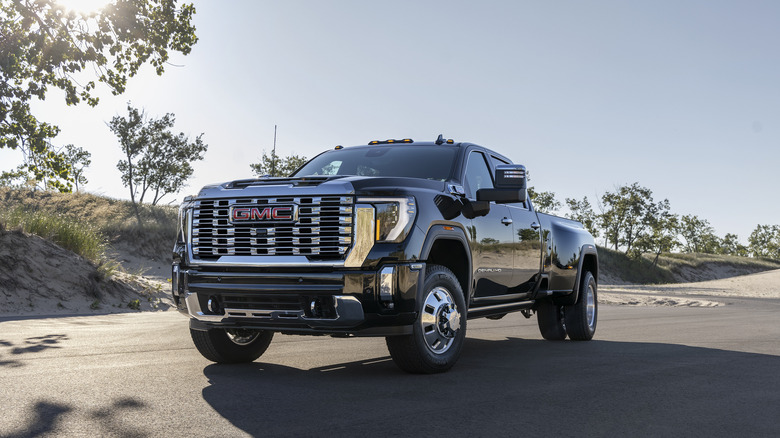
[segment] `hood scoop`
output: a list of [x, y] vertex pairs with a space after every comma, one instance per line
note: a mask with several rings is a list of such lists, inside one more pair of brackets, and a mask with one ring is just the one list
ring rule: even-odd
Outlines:
[[344, 176], [309, 176], [300, 178], [290, 177], [271, 177], [252, 179], [245, 179], [233, 181], [227, 184], [224, 188], [231, 189], [240, 189], [255, 186], [278, 185], [291, 185], [297, 187], [307, 187], [318, 186], [323, 183], [332, 180], [341, 178]]

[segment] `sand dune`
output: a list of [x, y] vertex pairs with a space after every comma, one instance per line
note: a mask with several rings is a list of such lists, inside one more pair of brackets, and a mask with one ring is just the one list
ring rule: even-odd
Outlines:
[[696, 306], [711, 307], [725, 304], [720, 298], [763, 298], [776, 299], [780, 298], [780, 269], [758, 273], [717, 280], [689, 283], [662, 285], [604, 285], [599, 288], [599, 301], [606, 304], [639, 305]]

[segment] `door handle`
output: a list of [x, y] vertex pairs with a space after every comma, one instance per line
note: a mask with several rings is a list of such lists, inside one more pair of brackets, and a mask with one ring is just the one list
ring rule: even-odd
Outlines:
[[511, 225], [513, 223], [512, 219], [505, 217], [501, 220], [501, 223], [507, 226]]
[[535, 230], [537, 230], [541, 227], [539, 223], [535, 222], [534, 222], [529, 226]]

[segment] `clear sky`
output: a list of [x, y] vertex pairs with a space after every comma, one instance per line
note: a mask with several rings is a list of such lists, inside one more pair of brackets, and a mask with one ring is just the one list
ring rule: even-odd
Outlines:
[[[128, 92], [116, 98], [104, 92], [99, 107], [67, 107], [57, 92], [32, 107], [40, 118], [63, 128], [55, 144], [73, 143], [93, 153], [86, 190], [119, 198], [129, 198], [115, 164], [121, 157], [117, 141], [105, 124], [113, 115], [124, 114], [127, 100], [155, 117], [171, 111], [177, 118], [176, 129], [194, 136], [202, 132], [209, 149], [183, 193], [162, 200], [176, 202], [205, 184], [252, 176], [249, 166], [272, 147], [274, 124], [278, 125], [277, 154], [284, 156], [293, 153], [310, 157], [333, 146], [364, 144], [373, 139], [402, 138], [433, 140], [438, 136], [485, 145], [528, 167], [533, 187], [554, 192], [560, 201], [567, 197], [594, 199], [617, 186], [637, 182], [653, 191], [656, 202], [668, 197], [674, 213], [696, 215], [711, 222], [719, 236], [735, 232], [744, 243], [757, 224], [780, 224], [780, 171], [780, 1], [542, 1], [309, 1], [195, 1], [198, 42], [189, 56], [174, 55], [162, 78], [148, 69], [129, 83]], [[0, 171], [14, 168], [21, 157], [0, 149]]]

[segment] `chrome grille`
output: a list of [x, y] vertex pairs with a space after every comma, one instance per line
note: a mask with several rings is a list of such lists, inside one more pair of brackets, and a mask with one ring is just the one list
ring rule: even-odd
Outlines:
[[[314, 197], [244, 198], [201, 200], [195, 202], [192, 213], [191, 244], [193, 258], [204, 260], [215, 260], [222, 256], [246, 256], [303, 255], [319, 259], [334, 259], [343, 258], [352, 244], [353, 232], [353, 214], [354, 198], [347, 196], [312, 196]], [[297, 219], [281, 222], [232, 223], [230, 219], [230, 206], [252, 206], [263, 207], [295, 204], [298, 210]]]

